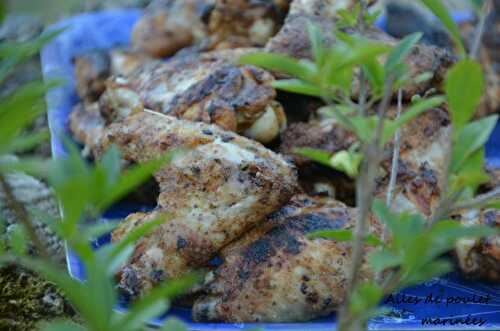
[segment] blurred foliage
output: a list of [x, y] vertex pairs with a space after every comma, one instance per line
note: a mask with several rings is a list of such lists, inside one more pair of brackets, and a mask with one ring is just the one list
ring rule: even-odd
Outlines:
[[[191, 274], [177, 280], [171, 280], [159, 286], [132, 304], [128, 312], [122, 315], [114, 311], [119, 295], [116, 291], [114, 277], [119, 268], [130, 256], [137, 241], [168, 220], [164, 219], [148, 222], [127, 234], [123, 240], [106, 246], [98, 250], [94, 250], [91, 243], [98, 237], [112, 230], [113, 226], [109, 224], [82, 224], [82, 220], [97, 217], [108, 207], [151, 177], [151, 175], [170, 160], [172, 152], [156, 160], [122, 170], [120, 154], [116, 148], [111, 148], [92, 167], [82, 159], [77, 148], [68, 142], [66, 146], [69, 152], [68, 158], [51, 161], [35, 158], [7, 158], [7, 154], [20, 152], [36, 145], [48, 137], [48, 132], [28, 133], [29, 126], [45, 109], [44, 94], [59, 83], [55, 82], [32, 81], [0, 99], [0, 178], [6, 190], [10, 189], [6, 177], [13, 171], [28, 171], [46, 179], [60, 201], [62, 219], [54, 219], [37, 210], [19, 212], [26, 207], [15, 205], [16, 201], [7, 201], [8, 207], [18, 211], [19, 223], [12, 229], [8, 244], [1, 242], [0, 247], [0, 262], [17, 264], [34, 271], [56, 284], [79, 313], [83, 321], [81, 326], [67, 320], [44, 324], [43, 330], [93, 330], [97, 331], [116, 330], [129, 331], [144, 330], [147, 321], [165, 312], [172, 298], [183, 293], [200, 280], [200, 274]], [[48, 258], [35, 257], [28, 254], [28, 240], [36, 240], [29, 218], [30, 212], [42, 216], [48, 226], [66, 242], [67, 246], [79, 256], [86, 271], [87, 278], [84, 283], [74, 279], [63, 269]], [[19, 65], [38, 53], [42, 46], [57, 36], [58, 32], [45, 34], [32, 41], [15, 43], [7, 42], [0, 44], [0, 84]], [[183, 324], [175, 320], [169, 320], [163, 330], [184, 330]], [[49, 3], [35, 1], [39, 5]]]

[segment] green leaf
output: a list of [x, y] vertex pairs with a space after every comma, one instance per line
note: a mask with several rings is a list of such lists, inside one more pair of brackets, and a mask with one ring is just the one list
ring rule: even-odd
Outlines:
[[387, 121], [385, 127], [382, 138], [382, 144], [387, 143], [394, 135], [397, 130], [402, 126], [418, 116], [424, 112], [428, 110], [439, 106], [445, 102], [445, 98], [441, 96], [435, 96], [430, 98], [420, 100], [414, 103], [401, 114], [400, 117], [393, 121]]
[[448, 71], [445, 83], [445, 89], [448, 100], [453, 125], [456, 130], [460, 130], [468, 122], [475, 112], [478, 105], [479, 105], [484, 88], [484, 77], [481, 65], [474, 60], [466, 59], [457, 63]]
[[3, 82], [12, 72], [16, 66], [21, 64], [37, 54], [41, 49], [45, 45], [66, 29], [60, 29], [49, 32], [45, 32], [35, 39], [30, 41], [22, 42], [2, 42], [0, 45], [0, 59], [2, 60], [0, 63], [0, 82]]
[[321, 68], [324, 64], [326, 54], [325, 50], [325, 46], [323, 41], [323, 37], [320, 29], [317, 25], [310, 23], [307, 27], [309, 38], [311, 45], [313, 55], [317, 67]]
[[28, 245], [27, 236], [25, 230], [21, 225], [17, 224], [16, 224], [11, 227], [13, 230], [12, 229], [9, 238], [10, 236], [10, 246], [13, 251], [14, 252], [19, 255], [25, 255], [28, 251]]
[[286, 74], [305, 81], [309, 81], [316, 74], [314, 70], [312, 70], [310, 65], [306, 64], [304, 61], [300, 61], [285, 55], [260, 52], [244, 55], [240, 59], [239, 63], [252, 65], [273, 71]]
[[484, 169], [484, 148], [480, 148], [469, 157], [456, 172], [451, 174], [450, 179], [450, 192], [458, 192], [463, 189], [470, 188], [472, 192], [475, 192], [478, 186], [484, 183], [488, 182], [489, 178]]
[[445, 260], [436, 260], [422, 266], [410, 273], [408, 273], [401, 279], [400, 284], [400, 288], [414, 285], [419, 284], [435, 277], [439, 277], [444, 275], [453, 270], [451, 263]]
[[368, 261], [370, 265], [376, 272], [380, 272], [389, 268], [396, 267], [402, 263], [402, 259], [399, 255], [395, 255], [391, 252], [387, 250], [376, 250], [378, 251], [371, 252], [368, 256]]
[[466, 160], [474, 153], [486, 143], [498, 120], [498, 115], [493, 115], [470, 123], [458, 131], [454, 140], [450, 171], [453, 173], [457, 172], [463, 165]]
[[332, 167], [332, 165], [330, 161], [331, 153], [317, 149], [305, 147], [301, 148], [295, 148], [293, 149], [293, 153], [300, 156], [305, 157], [328, 167]]
[[321, 89], [314, 85], [297, 79], [287, 79], [285, 80], [279, 80], [272, 82], [272, 86], [277, 89], [292, 93], [301, 94], [316, 97], [322, 97], [323, 93]]
[[400, 41], [393, 49], [389, 54], [388, 58], [385, 64], [385, 70], [389, 73], [395, 69], [397, 65], [403, 61], [410, 52], [412, 48], [422, 37], [422, 33], [418, 32], [407, 36]]
[[46, 140], [50, 137], [48, 130], [42, 130], [37, 133], [16, 137], [11, 141], [5, 150], [5, 153], [18, 153], [28, 151], [38, 146], [42, 142]]
[[359, 170], [360, 165], [363, 158], [363, 154], [355, 152], [347, 151], [343, 150], [333, 154], [330, 160], [331, 166], [335, 169], [343, 172], [352, 178], [356, 178], [358, 176]]
[[[327, 239], [342, 242], [353, 241], [353, 234], [351, 230], [320, 230], [311, 233], [306, 236], [311, 239], [320, 238]], [[372, 246], [378, 246], [383, 243], [373, 234], [369, 234], [365, 236], [365, 244]]]
[[383, 66], [375, 59], [371, 59], [366, 61], [363, 65], [363, 71], [367, 80], [368, 80], [371, 86], [372, 93], [376, 96], [381, 95], [384, 87], [385, 79], [385, 71]]
[[320, 238], [338, 241], [342, 242], [351, 241], [352, 241], [353, 237], [353, 234], [351, 230], [320, 230], [309, 234], [308, 237], [311, 238]]
[[379, 304], [382, 299], [383, 295], [383, 291], [380, 287], [375, 284], [369, 283], [361, 283], [355, 290], [352, 295], [350, 299], [349, 308], [351, 312], [354, 316], [361, 315], [365, 312], [371, 310]]
[[148, 221], [136, 227], [132, 230], [128, 232], [125, 237], [112, 246], [107, 255], [106, 260], [106, 264], [113, 264], [113, 260], [120, 257], [121, 253], [129, 247], [135, 244], [136, 241], [147, 235], [151, 233], [159, 226], [167, 221], [168, 215], [164, 213], [164, 217]]
[[[334, 62], [332, 69], [335, 73], [340, 69], [351, 66], [364, 64], [365, 61], [370, 60], [388, 52], [392, 49], [390, 46], [382, 43], [373, 41], [369, 39], [360, 36], [350, 35], [337, 31], [336, 34], [337, 39], [341, 40], [348, 47], [347, 51], [344, 51], [344, 56], [340, 58], [335, 58], [329, 59]], [[328, 76], [336, 76], [331, 74]]]
[[449, 33], [456, 46], [461, 57], [465, 57], [466, 55], [465, 48], [462, 41], [461, 34], [459, 29], [448, 12], [442, 0], [422, 0], [423, 4], [428, 8], [438, 17], [441, 22], [445, 27]]

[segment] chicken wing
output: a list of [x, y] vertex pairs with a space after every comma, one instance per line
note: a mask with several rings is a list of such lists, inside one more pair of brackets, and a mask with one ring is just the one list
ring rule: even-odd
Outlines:
[[[442, 150], [446, 143], [449, 133], [449, 116], [447, 112], [441, 109], [433, 109], [426, 112], [401, 128], [400, 158], [398, 164], [397, 186], [394, 190], [395, 208], [400, 211], [404, 210], [422, 213], [427, 216], [431, 214], [439, 200], [441, 179], [444, 166], [444, 154]], [[345, 129], [332, 119], [327, 118], [318, 120], [314, 119], [306, 123], [294, 123], [282, 135], [281, 153], [292, 156], [301, 173], [307, 173], [312, 164], [306, 159], [293, 154], [293, 149], [300, 147], [307, 147], [323, 150], [333, 154], [341, 150], [347, 150], [358, 141], [352, 133]], [[391, 168], [393, 143], [391, 142], [386, 145], [381, 166], [377, 180], [377, 196], [384, 197], [388, 186]], [[396, 110], [390, 109], [388, 116], [394, 116]], [[343, 183], [342, 188], [347, 187]], [[335, 186], [334, 182], [330, 183]]]
[[[351, 243], [309, 238], [307, 234], [317, 230], [350, 229], [354, 227], [356, 211], [335, 200], [327, 198], [314, 198], [303, 195], [297, 195], [279, 211], [269, 216], [266, 221], [234, 243], [222, 250], [223, 264], [207, 277], [207, 282], [204, 288], [206, 294], [194, 303], [193, 318], [198, 321], [255, 322], [288, 322], [303, 321], [330, 314], [345, 300], [351, 248]], [[360, 276], [362, 280], [367, 280], [374, 275], [365, 262], [362, 267]], [[380, 226], [373, 217], [370, 221], [370, 232], [380, 236]]]
[[[343, 1], [305, 0], [295, 0], [292, 4], [284, 25], [277, 35], [270, 40], [266, 46], [266, 50], [275, 53], [285, 54], [300, 59], [311, 59], [311, 50], [307, 30], [308, 24], [314, 24], [320, 27], [323, 32], [326, 44], [334, 44], [335, 40], [332, 34], [336, 18], [336, 11], [341, 5]], [[404, 62], [408, 65], [410, 76], [414, 77], [425, 72], [433, 73], [433, 78], [425, 82], [409, 84], [403, 88], [404, 98], [410, 98], [416, 94], [421, 94], [431, 88], [439, 88], [447, 70], [454, 62], [454, 57], [445, 50], [433, 46], [421, 45], [416, 45]], [[397, 41], [382, 31], [371, 27], [363, 33], [363, 37], [383, 42], [393, 46]], [[354, 95], [357, 95], [358, 82], [353, 82]], [[348, 29], [346, 33], [357, 33], [352, 29]]]
[[[103, 112], [112, 114], [108, 117], [115, 117], [116, 108], [139, 109], [143, 107], [188, 120], [214, 123], [227, 130], [238, 132], [265, 143], [275, 138], [286, 126], [286, 118], [280, 104], [275, 100], [276, 92], [271, 85], [273, 78], [268, 72], [251, 66], [238, 66], [232, 63], [242, 54], [252, 51], [252, 49], [236, 49], [177, 58], [168, 62], [147, 63], [126, 77], [117, 77], [108, 83], [108, 88], [101, 98], [100, 103]], [[266, 116], [260, 123], [259, 118]]]
[[138, 21], [133, 30], [132, 35], [132, 44], [135, 49], [141, 50], [156, 58], [166, 57], [174, 54], [181, 49], [201, 40], [206, 38], [206, 27], [204, 22], [207, 18], [214, 5], [214, 0], [159, 0], [152, 3], [148, 9], [146, 14]]
[[118, 145], [125, 160], [138, 163], [154, 159], [166, 152], [179, 148], [187, 148], [186, 152], [176, 156], [170, 163], [154, 175], [159, 185], [158, 209], [150, 214], [136, 214], [129, 217], [113, 234], [113, 241], [119, 240], [126, 233], [138, 225], [165, 214], [169, 214], [169, 220], [150, 235], [140, 240], [131, 258], [121, 272], [120, 285], [132, 295], [136, 295], [141, 291], [149, 288], [162, 279], [179, 276], [191, 268], [205, 266], [217, 251], [261, 221], [268, 214], [280, 208], [296, 191], [296, 176], [294, 168], [281, 157], [257, 143], [229, 132], [222, 131], [216, 126], [180, 120], [154, 112], [141, 112], [111, 125], [106, 131], [102, 144], [103, 150], [112, 144]]

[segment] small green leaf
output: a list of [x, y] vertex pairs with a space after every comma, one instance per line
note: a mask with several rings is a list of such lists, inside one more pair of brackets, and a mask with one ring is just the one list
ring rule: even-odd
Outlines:
[[305, 81], [309, 81], [315, 74], [314, 70], [312, 70], [310, 65], [290, 57], [284, 55], [260, 52], [256, 53], [241, 56], [239, 63], [252, 65], [273, 71], [286, 74]]
[[448, 100], [453, 125], [456, 130], [460, 130], [468, 122], [475, 112], [478, 105], [479, 105], [484, 88], [484, 77], [481, 65], [475, 61], [469, 59], [465, 59], [457, 63], [448, 71], [445, 83], [445, 89]]
[[321, 89], [314, 85], [303, 81], [298, 79], [288, 79], [284, 80], [279, 80], [272, 82], [272, 86], [277, 89], [292, 93], [301, 94], [316, 97], [322, 97], [323, 93]]
[[461, 57], [465, 57], [466, 53], [461, 36], [460, 30], [459, 29], [448, 12], [448, 11], [441, 0], [422, 0], [425, 6], [427, 6], [442, 23], [448, 31], [457, 48], [459, 53]]
[[498, 120], [498, 115], [493, 115], [470, 123], [461, 129], [457, 131], [453, 146], [451, 164], [450, 169], [451, 173], [457, 172], [463, 165], [466, 160], [474, 153], [486, 143]]
[[307, 26], [309, 38], [311, 45], [312, 51], [316, 65], [320, 68], [324, 65], [325, 58], [326, 54], [322, 34], [320, 28], [316, 25], [311, 23]]
[[353, 234], [351, 230], [320, 230], [309, 234], [308, 237], [311, 238], [320, 238], [338, 241], [342, 242], [351, 241], [352, 241], [353, 237]]
[[128, 232], [126, 236], [117, 242], [109, 251], [107, 257], [107, 263], [112, 264], [113, 260], [119, 257], [121, 252], [125, 250], [130, 246], [135, 244], [135, 242], [154, 231], [156, 228], [167, 221], [168, 215], [164, 214], [162, 218], [154, 219], [146, 222], [136, 227], [132, 230]]
[[331, 153], [317, 149], [316, 149], [305, 147], [301, 148], [296, 148], [293, 150], [294, 154], [305, 157], [328, 167], [332, 167], [332, 165], [330, 161]]
[[48, 139], [50, 135], [48, 130], [42, 130], [38, 132], [33, 134], [21, 136], [15, 138], [10, 142], [8, 148], [4, 151], [7, 153], [18, 153], [28, 151], [38, 146], [42, 142]]
[[389, 74], [395, 69], [397, 65], [403, 61], [410, 52], [412, 48], [422, 37], [422, 33], [418, 32], [407, 36], [400, 41], [393, 49], [389, 54], [388, 58], [385, 64], [385, 69]]
[[376, 307], [383, 298], [383, 291], [380, 287], [375, 284], [371, 283], [361, 283], [355, 290], [350, 299], [349, 304], [350, 304], [349, 308], [351, 312], [354, 316], [361, 315], [367, 311], [369, 311]]
[[466, 161], [464, 161], [459, 170], [451, 174], [450, 179], [450, 192], [458, 192], [461, 190], [468, 188], [470, 189], [472, 193], [476, 191], [477, 187], [482, 184], [488, 182], [489, 176], [485, 173], [484, 168], [484, 148], [481, 148], [468, 157]]
[[343, 150], [333, 154], [330, 160], [331, 166], [335, 169], [343, 172], [352, 178], [356, 178], [358, 176], [359, 170], [360, 165], [363, 158], [363, 154], [355, 152], [347, 151]]
[[12, 229], [9, 236], [10, 242], [10, 246], [13, 251], [14, 252], [19, 255], [25, 255], [28, 251], [28, 244], [26, 232], [22, 226], [18, 224], [16, 224], [11, 226]]
[[376, 250], [378, 251], [371, 252], [368, 256], [368, 261], [370, 265], [376, 272], [380, 272], [389, 268], [396, 267], [402, 263], [402, 258], [399, 256], [394, 254], [389, 251], [385, 250]]

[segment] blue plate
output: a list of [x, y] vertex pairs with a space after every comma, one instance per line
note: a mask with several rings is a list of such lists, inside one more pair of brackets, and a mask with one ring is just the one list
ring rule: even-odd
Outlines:
[[[454, 273], [442, 278], [436, 278], [424, 284], [410, 288], [394, 297], [387, 298], [384, 303], [392, 309], [392, 313], [387, 316], [376, 318], [370, 322], [369, 327], [374, 330], [410, 330], [421, 329], [432, 330], [438, 329], [461, 330], [500, 330], [500, 287], [464, 280]], [[77, 16], [54, 25], [51, 29], [66, 27], [65, 31], [43, 49], [41, 56], [44, 78], [63, 78], [67, 84], [49, 92], [47, 96], [49, 125], [51, 132], [52, 153], [54, 158], [64, 158], [66, 154], [61, 137], [67, 133], [67, 119], [73, 105], [78, 102], [74, 81], [72, 58], [88, 50], [97, 48], [104, 49], [128, 44], [132, 26], [142, 13], [137, 10], [109, 11]], [[264, 330], [292, 330], [329, 331], [333, 329], [335, 324], [335, 316], [304, 323], [249, 324], [199, 323], [193, 322], [190, 317], [190, 309], [174, 308], [164, 315], [149, 322], [154, 326], [160, 326], [166, 317], [174, 316], [186, 322], [191, 331], [222, 330], [226, 331], [248, 329], [259, 327]], [[486, 147], [488, 161], [492, 166], [500, 167], [500, 127], [497, 127]], [[80, 280], [85, 280], [85, 273], [81, 261], [69, 250], [67, 256], [68, 270], [71, 276]], [[142, 207], [126, 206], [115, 206], [103, 216], [109, 219], [119, 219]], [[96, 248], [109, 242], [109, 235], [94, 243]], [[443, 298], [441, 303], [432, 303], [426, 302], [431, 296]], [[116, 306], [116, 311], [125, 312], [127, 307], [125, 303]], [[460, 301], [460, 297], [471, 302], [467, 303], [446, 303], [450, 300]]]

